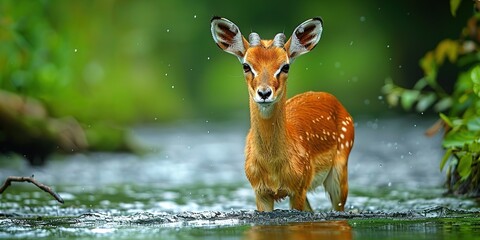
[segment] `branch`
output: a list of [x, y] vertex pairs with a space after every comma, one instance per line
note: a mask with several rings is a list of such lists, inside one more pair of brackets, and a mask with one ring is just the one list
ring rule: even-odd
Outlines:
[[53, 196], [57, 201], [63, 204], [65, 202], [64, 201], [60, 195], [53, 191], [50, 187], [39, 182], [34, 179], [32, 174], [32, 177], [24, 177], [10, 176], [6, 179], [4, 183], [0, 188], [0, 194], [2, 194], [11, 184], [11, 182], [29, 182], [33, 184], [39, 188]]

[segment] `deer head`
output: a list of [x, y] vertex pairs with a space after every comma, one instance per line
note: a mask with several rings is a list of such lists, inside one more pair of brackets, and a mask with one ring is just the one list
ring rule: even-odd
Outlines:
[[286, 101], [286, 85], [290, 64], [299, 56], [312, 50], [316, 45], [320, 39], [323, 27], [321, 18], [312, 18], [300, 24], [294, 31], [290, 39], [286, 40], [286, 36], [282, 33], [277, 33], [272, 40], [262, 40], [258, 34], [254, 32], [250, 34], [248, 40], [243, 37], [237, 25], [227, 19], [218, 17], [213, 17], [211, 21], [211, 30], [213, 38], [218, 46], [225, 51], [236, 56], [242, 64], [245, 77], [248, 87], [250, 98], [258, 107], [262, 118], [270, 118], [275, 105], [280, 101]]

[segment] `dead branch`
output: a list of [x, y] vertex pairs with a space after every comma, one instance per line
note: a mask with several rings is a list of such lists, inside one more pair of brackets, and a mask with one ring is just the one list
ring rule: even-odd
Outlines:
[[63, 204], [64, 202], [63, 198], [58, 194], [52, 190], [49, 186], [43, 184], [34, 179], [34, 178], [33, 174], [32, 177], [25, 177], [11, 176], [7, 177], [7, 178], [4, 183], [0, 188], [0, 194], [2, 194], [11, 184], [11, 182], [29, 182], [33, 184], [39, 188], [53, 196], [57, 201]]

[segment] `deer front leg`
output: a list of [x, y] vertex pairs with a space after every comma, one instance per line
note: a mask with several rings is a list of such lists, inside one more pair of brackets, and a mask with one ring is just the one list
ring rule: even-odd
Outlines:
[[302, 190], [302, 191], [294, 195], [290, 196], [290, 205], [291, 209], [295, 209], [301, 211], [312, 211], [310, 205], [306, 196], [307, 191], [306, 190]]
[[256, 192], [256, 200], [257, 210], [261, 212], [265, 212], [264, 211], [268, 212], [273, 211], [274, 205], [274, 201], [273, 196], [272, 196], [269, 194], [258, 192]]

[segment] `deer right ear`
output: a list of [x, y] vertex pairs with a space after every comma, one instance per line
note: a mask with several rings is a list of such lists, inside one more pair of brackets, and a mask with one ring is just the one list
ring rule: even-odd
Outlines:
[[219, 17], [213, 17], [211, 21], [211, 28], [212, 36], [214, 40], [219, 47], [225, 51], [234, 55], [238, 57], [241, 62], [243, 61], [243, 58], [248, 47], [248, 42], [244, 38], [241, 33], [238, 27], [232, 22], [227, 19]]

